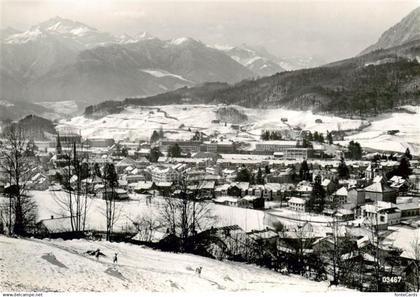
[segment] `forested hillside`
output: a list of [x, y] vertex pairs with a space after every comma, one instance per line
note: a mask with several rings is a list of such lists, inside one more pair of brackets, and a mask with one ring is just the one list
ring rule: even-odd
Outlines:
[[127, 99], [122, 102], [109, 102], [87, 108], [86, 114], [118, 112], [118, 108], [128, 105], [156, 105], [189, 103], [202, 104], [216, 103], [235, 104], [247, 107], [284, 107], [305, 110], [310, 109], [316, 111], [328, 112], [351, 115], [369, 115], [384, 111], [403, 104], [418, 104], [420, 96], [420, 65], [416, 57], [420, 56], [420, 41], [415, 41], [401, 46], [385, 50], [374, 51], [365, 55], [333, 63], [322, 67], [279, 73], [275, 75], [255, 80], [245, 80], [234, 85], [229, 85], [225, 83], [212, 83], [190, 88], [185, 87], [174, 91], [150, 97], [138, 99], [134, 98]]

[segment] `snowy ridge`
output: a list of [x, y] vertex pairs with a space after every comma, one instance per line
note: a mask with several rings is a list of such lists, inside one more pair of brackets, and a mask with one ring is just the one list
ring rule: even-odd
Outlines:
[[45, 38], [45, 33], [41, 32], [42, 31], [38, 28], [33, 30], [27, 31], [20, 33], [14, 34], [10, 36], [5, 39], [5, 43], [15, 44], [26, 43], [37, 39], [44, 36]]
[[[260, 53], [255, 50], [248, 48], [244, 45], [235, 47], [224, 45], [214, 45], [211, 47], [224, 52], [228, 55], [234, 60], [250, 70], [258, 76], [266, 76], [274, 74], [278, 72], [284, 71], [284, 69], [280, 66], [275, 57], [267, 53], [266, 54]], [[265, 48], [263, 52], [266, 52]]]
[[119, 39], [118, 43], [123, 44], [137, 43], [142, 41], [147, 40], [157, 39], [159, 38], [155, 37], [147, 32], [142, 32], [138, 34], [134, 36], [133, 36], [126, 34], [121, 35], [117, 38]]
[[225, 51], [231, 50], [235, 47], [227, 45], [226, 45], [214, 44], [216, 45], [210, 46], [218, 50]]
[[140, 70], [151, 75], [158, 78], [167, 77], [171, 77], [179, 79], [184, 81], [194, 83], [190, 80], [186, 79], [183, 77], [179, 75], [174, 74], [164, 70], [156, 69], [144, 69]]
[[195, 40], [189, 37], [179, 37], [181, 38], [171, 39], [169, 43], [173, 45], [180, 45], [184, 44], [188, 42], [195, 41]]
[[87, 48], [100, 45], [117, 42], [117, 38], [107, 33], [103, 33], [82, 23], [58, 17], [55, 17], [32, 27], [27, 31], [9, 35], [4, 41], [5, 43], [12, 44], [23, 44], [40, 40], [43, 38], [60, 38], [66, 40], [68, 42], [72, 41], [76, 44], [72, 46], [77, 47], [83, 46]]

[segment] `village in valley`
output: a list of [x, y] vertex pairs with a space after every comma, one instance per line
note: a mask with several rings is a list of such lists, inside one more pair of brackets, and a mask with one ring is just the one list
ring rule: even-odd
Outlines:
[[0, 1], [0, 241], [0, 292], [5, 296], [37, 296], [54, 292], [78, 295], [82, 292], [127, 294], [264, 293], [310, 293], [357, 294], [385, 292], [412, 297], [420, 292], [420, 0], [316, 1], [223, 1], [58, 0]]
[[215, 259], [251, 263], [287, 275], [300, 275], [311, 280], [363, 291], [387, 291], [418, 290], [419, 284], [420, 241], [418, 231], [420, 219], [420, 169], [418, 159], [408, 149], [403, 153], [366, 150], [356, 140], [343, 144], [343, 135], [336, 130], [325, 134], [292, 127], [276, 130], [261, 130], [261, 135], [251, 142], [231, 140], [245, 128], [241, 125], [213, 119], [212, 124], [228, 129], [231, 134], [208, 134], [190, 127], [181, 127], [193, 136], [185, 139], [174, 139], [162, 128], [153, 131], [149, 139], [124, 139], [83, 137], [78, 129], [63, 125], [58, 125], [56, 133], [39, 138], [40, 132], [33, 127], [25, 129], [15, 123], [3, 130], [0, 179], [1, 214], [0, 229], [1, 233], [38, 238], [124, 242], [165, 251], [190, 253]]

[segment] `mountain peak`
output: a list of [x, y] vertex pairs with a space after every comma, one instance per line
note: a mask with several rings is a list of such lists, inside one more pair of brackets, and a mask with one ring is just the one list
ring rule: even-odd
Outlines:
[[412, 11], [398, 23], [393, 26], [387, 30], [382, 34], [377, 42], [364, 50], [361, 54], [365, 54], [372, 51], [380, 49], [385, 49], [393, 47], [398, 46], [411, 41], [420, 39], [420, 7], [418, 7]]
[[178, 46], [183, 45], [201, 44], [202, 44], [201, 42], [194, 39], [190, 37], [181, 37], [179, 38], [178, 38], [170, 40], [170, 44]]
[[234, 46], [222, 44], [214, 44], [212, 47], [218, 50], [223, 51], [228, 51], [234, 49]]
[[147, 32], [142, 32], [140, 33], [134, 35], [134, 36], [126, 34], [123, 34], [119, 36], [119, 43], [122, 44], [136, 43], [145, 40], [150, 40], [159, 39]]
[[156, 37], [147, 32], [142, 32], [140, 33], [135, 35], [136, 38], [140, 40], [153, 39], [157, 38]]
[[32, 27], [31, 30], [39, 30], [44, 32], [64, 34], [83, 35], [89, 32], [93, 31], [97, 31], [96, 29], [84, 24], [80, 22], [75, 21], [57, 16], [56, 17], [49, 19], [46, 21], [42, 22], [37, 25]]

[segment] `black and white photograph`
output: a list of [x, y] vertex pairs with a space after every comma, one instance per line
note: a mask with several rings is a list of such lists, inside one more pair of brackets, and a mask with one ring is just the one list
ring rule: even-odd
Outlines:
[[85, 294], [192, 296], [222, 294], [248, 295], [364, 295], [370, 293], [416, 297], [420, 289], [420, 0], [4, 0], [0, 1], [0, 295], [6, 297], [79, 296]]

